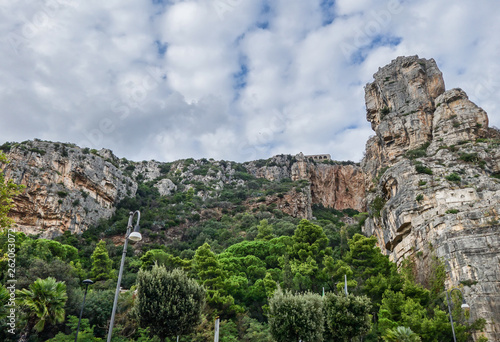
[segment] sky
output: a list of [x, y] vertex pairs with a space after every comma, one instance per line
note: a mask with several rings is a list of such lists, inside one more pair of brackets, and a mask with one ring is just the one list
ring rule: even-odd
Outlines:
[[0, 142], [38, 139], [74, 143], [82, 147], [111, 149], [119, 157], [137, 161], [153, 159], [166, 162], [187, 158], [214, 158], [241, 162], [270, 157], [277, 154], [331, 154], [333, 160], [361, 161], [368, 137], [374, 134], [366, 120], [363, 86], [374, 79], [372, 74], [398, 56], [418, 55], [422, 58], [434, 58], [443, 74], [447, 90], [458, 86], [489, 115], [490, 125], [500, 127], [500, 7], [495, 0], [273, 0], [164, 0], [106, 1], [50, 0], [45, 1], [1, 0], [0, 5]]

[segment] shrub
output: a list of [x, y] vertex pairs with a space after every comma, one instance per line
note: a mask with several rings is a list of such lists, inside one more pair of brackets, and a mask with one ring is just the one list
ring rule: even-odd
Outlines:
[[497, 172], [492, 174], [491, 173], [491, 177], [495, 178], [500, 179], [500, 172]]
[[59, 197], [64, 198], [68, 195], [68, 193], [64, 191], [58, 191], [57, 194]]
[[426, 143], [416, 149], [407, 151], [406, 153], [406, 157], [410, 159], [415, 159], [423, 157], [427, 156], [426, 155], [426, 151], [430, 144], [430, 142], [426, 142]]
[[466, 162], [477, 162], [479, 161], [479, 157], [478, 157], [477, 153], [461, 153], [459, 159]]
[[461, 177], [457, 174], [455, 173], [451, 173], [451, 174], [445, 177], [448, 181], [455, 182], [459, 182], [461, 181]]
[[386, 106], [380, 109], [381, 118], [383, 118], [388, 114], [390, 113], [390, 108]]
[[416, 201], [419, 202], [424, 199], [424, 198], [423, 194], [418, 194], [416, 197]]
[[419, 173], [431, 175], [433, 174], [433, 172], [430, 168], [420, 164], [419, 164], [415, 166], [416, 172]]
[[381, 215], [381, 211], [385, 205], [386, 201], [382, 198], [383, 197], [377, 196], [373, 201], [370, 207], [371, 208], [371, 212], [374, 217], [380, 217]]

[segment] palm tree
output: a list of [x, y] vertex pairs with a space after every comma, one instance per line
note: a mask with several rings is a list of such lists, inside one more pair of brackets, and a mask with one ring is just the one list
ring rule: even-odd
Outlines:
[[28, 323], [26, 329], [28, 333], [32, 327], [38, 332], [43, 331], [46, 323], [51, 324], [60, 323], [64, 321], [65, 312], [64, 308], [67, 298], [65, 282], [57, 282], [55, 278], [50, 277], [45, 279], [38, 279], [26, 289], [18, 291], [18, 296], [21, 305], [27, 309], [28, 319]]
[[7, 305], [9, 301], [10, 296], [8, 291], [4, 286], [0, 286], [0, 320], [3, 320], [9, 313], [9, 308]]
[[387, 330], [386, 335], [383, 337], [384, 341], [391, 342], [420, 342], [421, 338], [409, 328], [408, 327], [400, 326], [396, 327], [398, 328]]

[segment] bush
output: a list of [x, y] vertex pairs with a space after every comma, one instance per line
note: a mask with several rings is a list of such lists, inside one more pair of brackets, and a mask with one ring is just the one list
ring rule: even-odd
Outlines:
[[326, 335], [332, 336], [334, 340], [342, 340], [346, 341], [358, 336], [366, 334], [370, 329], [371, 325], [370, 316], [371, 302], [369, 298], [365, 296], [355, 296], [351, 294], [347, 296], [343, 294], [328, 293], [325, 297], [324, 302], [324, 306], [326, 331]]
[[64, 191], [58, 191], [57, 194], [59, 197], [64, 198], [68, 195], [68, 193]]
[[433, 172], [430, 168], [425, 166], [421, 164], [419, 164], [415, 166], [416, 172], [419, 173], [431, 175], [433, 174]]
[[451, 174], [445, 177], [448, 181], [453, 182], [459, 182], [461, 181], [461, 177], [457, 174], [455, 173], [451, 173]]
[[162, 339], [190, 333], [201, 321], [201, 313], [205, 303], [205, 289], [194, 280], [190, 278], [182, 271], [178, 269], [168, 272], [165, 267], [154, 265], [151, 271], [140, 270], [137, 279], [138, 289], [136, 303], [136, 309], [141, 326], [145, 326], [149, 327], [152, 333], [157, 335]]
[[416, 149], [407, 151], [406, 153], [406, 157], [410, 159], [415, 159], [423, 157], [427, 156], [426, 155], [426, 151], [430, 144], [430, 142], [427, 142], [423, 144], [423, 145]]
[[478, 158], [477, 153], [461, 153], [459, 159], [464, 161], [467, 162], [478, 162], [479, 160], [479, 156]]
[[390, 113], [390, 108], [386, 106], [380, 109], [381, 118], [383, 118], [388, 114]]
[[382, 198], [379, 196], [377, 196], [373, 201], [370, 207], [372, 210], [371, 214], [375, 217], [380, 217], [381, 215], [381, 211], [385, 205], [386, 201]]

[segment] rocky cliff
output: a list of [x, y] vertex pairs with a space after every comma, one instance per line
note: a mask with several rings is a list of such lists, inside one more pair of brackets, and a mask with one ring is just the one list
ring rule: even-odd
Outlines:
[[264, 178], [273, 181], [279, 181], [283, 179], [290, 179], [294, 181], [301, 180], [307, 180], [311, 185], [311, 203], [333, 208], [340, 210], [349, 208], [364, 211], [366, 210], [365, 193], [366, 176], [358, 165], [351, 163], [342, 163], [330, 161], [318, 162], [306, 157], [301, 153], [293, 157], [289, 155], [283, 155], [275, 156], [269, 160], [265, 161], [254, 161], [250, 162], [245, 165], [249, 172], [257, 177]]
[[[263, 197], [257, 185], [248, 184], [252, 177], [248, 172], [275, 182], [290, 180], [304, 180], [299, 189], [292, 186], [285, 186], [285, 192], [278, 197], [276, 193], [266, 194], [262, 201], [248, 200], [244, 203], [249, 211], [262, 204], [274, 206], [283, 212], [295, 217], [312, 218], [311, 203], [322, 203], [326, 206], [338, 205], [342, 208], [363, 208], [363, 190], [348, 190], [349, 178], [361, 179], [359, 167], [347, 166], [317, 165], [301, 156], [276, 156], [271, 159], [272, 166], [255, 167], [255, 162], [243, 164], [225, 161], [187, 159], [169, 163], [154, 161], [135, 162], [117, 158], [110, 150], [103, 149], [99, 151], [68, 144], [34, 140], [21, 143], [8, 143], [1, 147], [7, 152], [10, 163], [1, 166], [6, 178], [27, 186], [23, 194], [15, 198], [15, 206], [9, 215], [16, 221], [19, 230], [46, 238], [50, 238], [61, 234], [65, 231], [80, 233], [103, 219], [109, 218], [115, 211], [118, 203], [125, 198], [135, 196], [140, 183], [155, 187], [161, 196], [171, 196], [193, 189], [193, 193], [205, 201], [219, 199], [224, 189], [237, 192], [239, 188], [255, 187], [255, 196]], [[335, 188], [346, 196], [335, 195], [330, 190]], [[361, 185], [365, 182], [358, 180]]]
[[10, 214], [21, 230], [29, 234], [40, 234], [44, 237], [50, 237], [59, 235], [66, 230], [78, 233], [86, 230], [89, 226], [97, 223], [99, 219], [109, 217], [114, 211], [116, 202], [128, 196], [134, 196], [137, 188], [137, 183], [129, 177], [125, 176], [120, 169], [120, 161], [108, 150], [94, 151], [90, 153], [88, 149], [82, 149], [74, 145], [39, 141], [31, 141], [20, 144], [15, 144], [11, 147], [8, 156], [11, 163], [1, 166], [7, 179], [13, 179], [16, 183], [26, 185], [26, 191], [15, 199], [15, 206]]
[[500, 227], [499, 223], [500, 203], [500, 143], [498, 131], [488, 128], [488, 118], [484, 111], [469, 100], [462, 89], [445, 90], [443, 80], [434, 60], [425, 60], [415, 56], [398, 58], [374, 74], [374, 81], [365, 87], [367, 118], [376, 134], [367, 144], [367, 152], [361, 168], [372, 178], [367, 185], [370, 190], [367, 195], [371, 216], [366, 222], [365, 233], [378, 236], [379, 246], [399, 264], [406, 258], [414, 261], [417, 278], [425, 284], [429, 276], [431, 260], [435, 256], [445, 261], [447, 274], [446, 288], [461, 286], [470, 306], [472, 318], [484, 317], [488, 322], [486, 335], [493, 341], [500, 341], [500, 268]]

